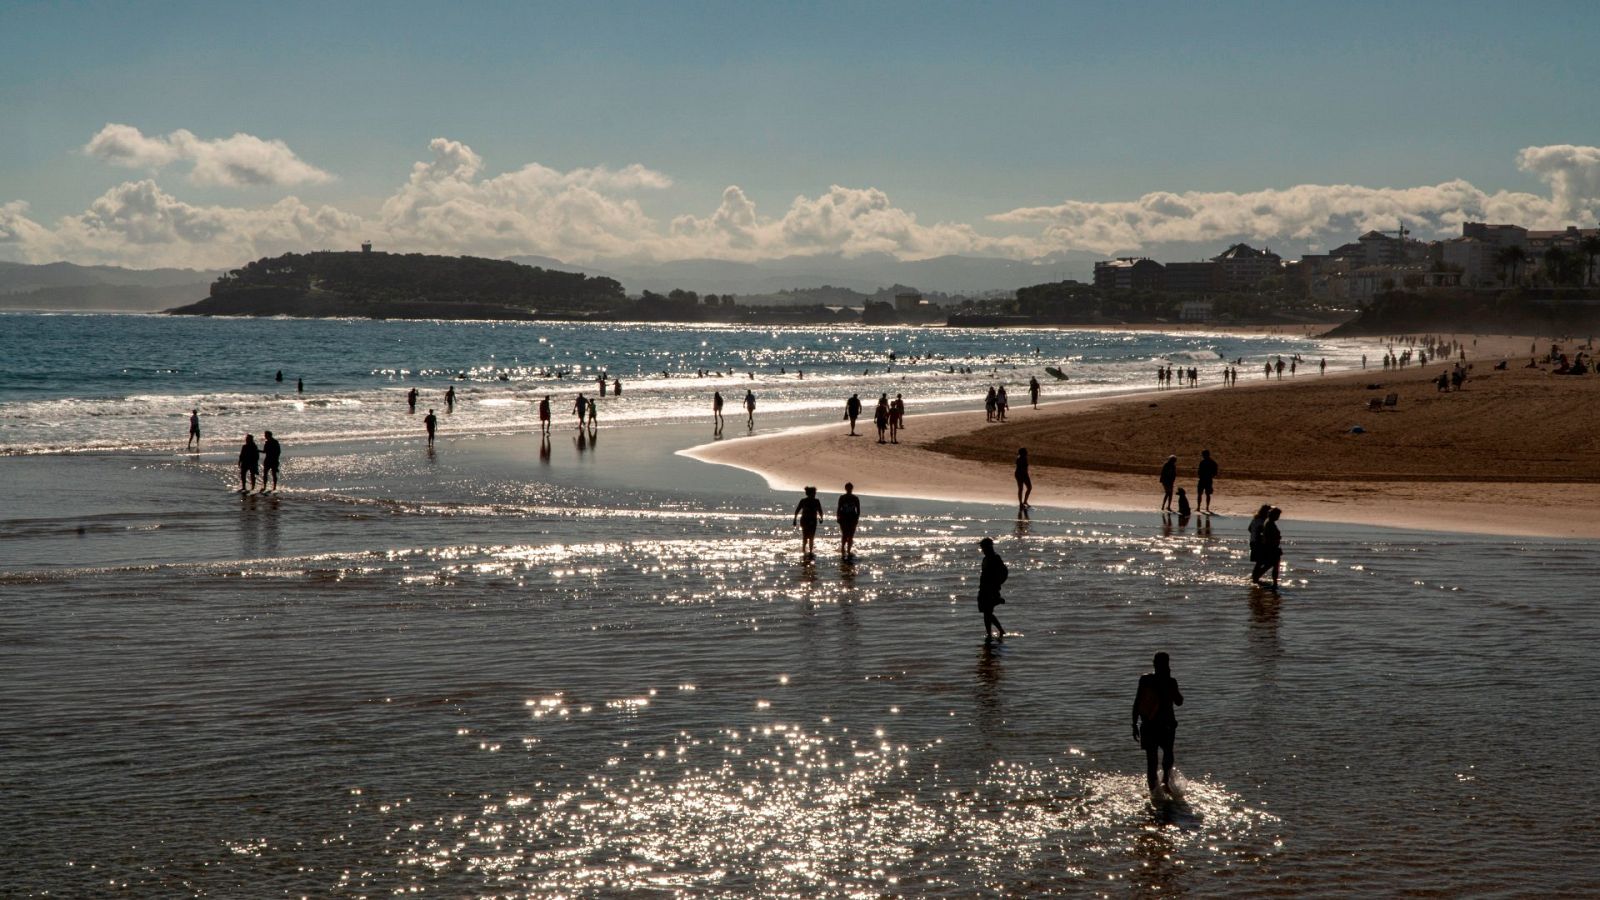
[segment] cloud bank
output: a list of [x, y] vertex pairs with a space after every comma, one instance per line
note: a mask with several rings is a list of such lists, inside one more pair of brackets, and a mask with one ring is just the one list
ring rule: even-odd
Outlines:
[[227, 138], [205, 140], [182, 128], [166, 136], [146, 136], [136, 127], [110, 122], [81, 149], [86, 155], [123, 167], [155, 171], [182, 160], [193, 164], [188, 177], [196, 185], [232, 187], [320, 184], [333, 180], [330, 174], [303, 161], [281, 140], [265, 140], [242, 132]]
[[[112, 186], [84, 211], [47, 224], [34, 220], [25, 201], [0, 202], [0, 258], [150, 266], [230, 267], [281, 252], [353, 247], [366, 238], [387, 250], [491, 255], [545, 254], [575, 263], [706, 258], [751, 261], [791, 256], [886, 254], [907, 260], [959, 253], [1033, 260], [1075, 251], [1109, 255], [1174, 243], [1224, 244], [1237, 240], [1331, 246], [1370, 228], [1392, 229], [1402, 219], [1418, 237], [1456, 235], [1462, 220], [1513, 222], [1541, 228], [1593, 223], [1600, 205], [1600, 148], [1570, 145], [1529, 146], [1517, 154], [1516, 166], [1545, 183], [1549, 194], [1483, 190], [1461, 179], [1405, 189], [1313, 184], [1246, 192], [1153, 192], [1129, 201], [1071, 201], [994, 213], [978, 223], [924, 223], [877, 188], [834, 185], [816, 196], [797, 196], [776, 214], [765, 214], [739, 185], [726, 187], [714, 208], [660, 220], [647, 212], [641, 200], [674, 184], [667, 174], [639, 165], [558, 170], [535, 163], [489, 175], [484, 159], [463, 142], [441, 137], [429, 142], [430, 159], [419, 161], [373, 215], [364, 217], [290, 196], [264, 207], [198, 206], [163, 190], [153, 176]], [[285, 144], [242, 134], [205, 141], [184, 130], [148, 137], [132, 126], [107, 124], [83, 150], [113, 165], [157, 171], [179, 162], [192, 163], [188, 181], [207, 186], [279, 186], [327, 183], [333, 176], [302, 161]]]

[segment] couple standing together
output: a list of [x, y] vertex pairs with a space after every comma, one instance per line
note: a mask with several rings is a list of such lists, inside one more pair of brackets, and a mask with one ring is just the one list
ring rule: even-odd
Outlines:
[[[836, 521], [840, 529], [841, 545], [841, 555], [846, 558], [853, 557], [853, 540], [861, 513], [860, 498], [853, 493], [853, 483], [846, 483], [836, 505]], [[792, 524], [800, 527], [802, 531], [802, 553], [808, 558], [814, 556], [814, 545], [817, 528], [823, 510], [814, 486], [807, 486], [803, 497], [795, 509]]]

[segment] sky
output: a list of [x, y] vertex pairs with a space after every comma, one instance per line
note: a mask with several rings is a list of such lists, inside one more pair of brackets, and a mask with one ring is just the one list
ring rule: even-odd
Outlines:
[[536, 254], [574, 262], [886, 253], [906, 260], [952, 254], [1030, 259], [1251, 243], [1322, 249], [1403, 220], [1419, 238], [1457, 235], [1463, 218], [1593, 227], [1600, 212], [1599, 3], [1129, 3], [227, 3], [0, 3], [0, 260], [221, 268], [288, 251], [352, 248], [366, 238], [384, 249], [500, 256]]

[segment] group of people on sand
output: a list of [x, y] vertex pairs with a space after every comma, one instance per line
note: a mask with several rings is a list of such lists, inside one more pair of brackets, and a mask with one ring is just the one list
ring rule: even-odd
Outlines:
[[[1188, 517], [1193, 511], [1184, 489], [1175, 487], [1178, 477], [1178, 457], [1172, 454], [1163, 465], [1158, 476], [1163, 489], [1163, 497], [1160, 509], [1164, 512], [1174, 512], [1174, 495], [1177, 503], [1176, 511], [1180, 517]], [[1219, 468], [1208, 449], [1203, 449], [1197, 471], [1195, 506], [1203, 513], [1210, 514], [1215, 481]]]
[[[880, 395], [873, 416], [879, 444], [891, 443], [898, 444], [899, 433], [904, 429], [905, 406], [902, 395], [898, 393], [891, 401], [886, 392]], [[863, 410], [863, 405], [858, 394], [854, 393], [846, 401], [844, 419], [848, 421], [850, 426], [848, 436], [857, 436], [857, 422]]]

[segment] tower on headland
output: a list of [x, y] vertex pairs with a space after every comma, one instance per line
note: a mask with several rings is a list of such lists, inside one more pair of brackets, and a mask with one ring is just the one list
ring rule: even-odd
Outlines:
[[369, 255], [372, 253], [372, 241], [368, 240], [361, 243], [361, 253]]

